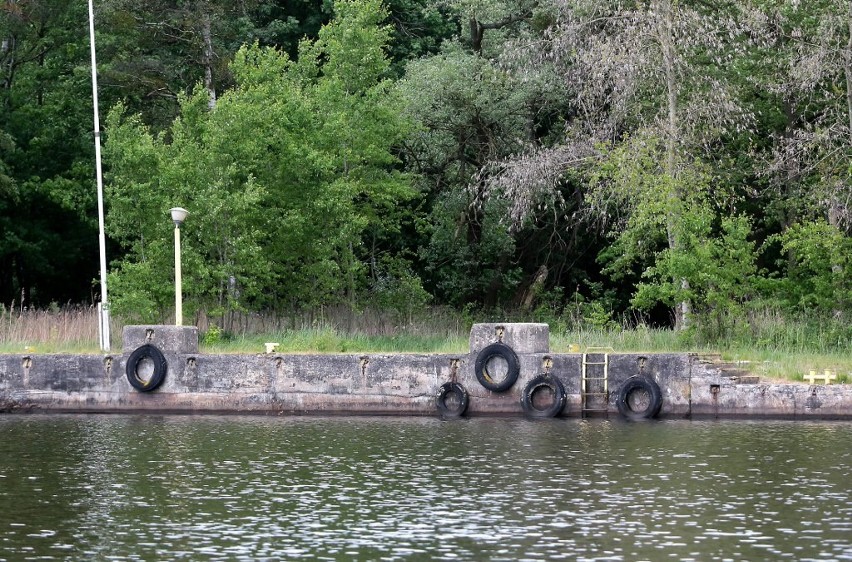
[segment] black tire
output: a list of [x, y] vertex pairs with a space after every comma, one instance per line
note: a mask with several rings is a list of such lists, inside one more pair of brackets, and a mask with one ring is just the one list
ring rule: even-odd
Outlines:
[[[163, 354], [157, 347], [147, 344], [138, 348], [132, 352], [127, 361], [126, 368], [126, 372], [128, 380], [135, 389], [141, 392], [148, 392], [157, 388], [164, 380], [167, 372], [168, 364]], [[146, 380], [140, 377], [138, 371], [141, 362], [149, 358], [153, 362], [154, 368], [152, 376]]]
[[[549, 374], [540, 374], [529, 381], [523, 390], [521, 396], [521, 405], [526, 415], [533, 418], [549, 418], [558, 416], [562, 411], [566, 403], [567, 398], [565, 390], [563, 385], [559, 379]], [[553, 401], [547, 408], [539, 408], [535, 406], [534, 396], [539, 390], [544, 388], [550, 389], [553, 395]]]
[[[489, 390], [496, 392], [502, 392], [507, 390], [513, 386], [517, 379], [520, 371], [519, 360], [512, 348], [502, 343], [495, 343], [484, 348], [478, 355], [475, 362], [475, 373], [478, 380], [482, 386]], [[502, 358], [506, 361], [508, 369], [506, 375], [502, 380], [496, 381], [494, 379], [488, 371], [488, 365], [491, 360], [498, 357]]]
[[436, 407], [441, 416], [447, 418], [455, 418], [463, 416], [467, 409], [469, 402], [469, 397], [467, 391], [461, 384], [453, 382], [447, 382], [440, 387], [436, 397]]
[[[617, 406], [621, 415], [627, 419], [632, 420], [641, 420], [654, 418], [658, 415], [662, 405], [662, 396], [660, 388], [654, 380], [645, 376], [636, 375], [627, 379], [624, 384], [620, 387], [617, 398]], [[635, 404], [631, 399], [638, 392], [644, 393], [647, 397], [647, 404], [640, 409], [636, 409]]]

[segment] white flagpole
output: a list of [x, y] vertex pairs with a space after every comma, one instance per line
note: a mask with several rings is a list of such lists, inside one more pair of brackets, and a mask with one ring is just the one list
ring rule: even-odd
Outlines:
[[103, 184], [101, 161], [101, 150], [100, 127], [98, 107], [98, 97], [95, 44], [93, 1], [88, 0], [91, 63], [94, 116], [94, 126], [97, 190], [99, 233], [100, 267], [101, 301], [98, 307], [100, 346], [103, 351], [110, 351], [110, 333], [109, 308], [107, 294], [105, 238]]

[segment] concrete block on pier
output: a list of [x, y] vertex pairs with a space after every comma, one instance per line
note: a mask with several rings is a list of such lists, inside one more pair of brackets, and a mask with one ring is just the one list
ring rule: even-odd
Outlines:
[[517, 354], [530, 353], [549, 353], [549, 325], [544, 323], [485, 323], [473, 325], [470, 335], [470, 352], [476, 354], [488, 345], [501, 341], [513, 349]]
[[171, 354], [193, 354], [198, 353], [198, 329], [194, 326], [146, 325], [131, 325], [123, 327], [123, 353], [130, 353], [137, 348], [146, 344], [154, 345], [164, 353]]

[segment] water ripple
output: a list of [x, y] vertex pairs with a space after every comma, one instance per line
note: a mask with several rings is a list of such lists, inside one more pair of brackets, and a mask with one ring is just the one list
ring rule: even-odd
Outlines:
[[109, 560], [258, 560], [303, 559], [334, 560], [625, 560], [852, 559], [852, 501], [848, 478], [852, 464], [852, 423], [667, 421], [632, 425], [612, 420], [542, 420], [473, 419], [450, 422], [412, 418], [296, 418], [113, 416], [0, 416], [0, 559], [74, 560], [87, 557]]

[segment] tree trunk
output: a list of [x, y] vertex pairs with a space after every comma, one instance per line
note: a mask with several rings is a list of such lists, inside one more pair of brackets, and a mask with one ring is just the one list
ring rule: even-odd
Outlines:
[[[44, 84], [43, 80], [39, 80], [36, 87], [36, 104], [39, 108], [44, 105]], [[40, 70], [44, 69], [47, 49], [41, 49], [36, 58], [36, 63]], [[36, 35], [39, 44], [42, 43], [46, 35], [45, 24], [43, 20], [39, 25]]]
[[216, 93], [213, 78], [213, 66], [214, 54], [212, 42], [211, 20], [209, 12], [205, 11], [201, 16], [202, 35], [203, 43], [203, 53], [202, 62], [204, 66], [204, 85], [209, 97], [208, 106], [211, 110], [216, 106]]
[[[843, 65], [846, 87], [847, 121], [847, 150], [852, 149], [852, 1], [850, 1], [847, 13], [847, 31], [848, 35], [845, 49], [843, 51]], [[833, 225], [844, 230], [850, 226], [849, 210], [841, 200], [838, 191], [833, 191], [829, 203], [829, 222]], [[838, 189], [848, 188], [850, 186], [838, 186]]]
[[846, 47], [844, 51], [844, 71], [846, 82], [846, 95], [848, 126], [848, 135], [851, 147], [852, 145], [852, 2], [850, 2], [847, 14], [847, 27], [848, 35]]
[[[673, 181], [677, 177], [676, 161], [677, 141], [679, 137], [678, 108], [678, 88], [676, 72], [676, 56], [673, 36], [672, 5], [671, 0], [662, 0], [654, 3], [653, 8], [659, 18], [657, 28], [658, 38], [662, 54], [667, 93], [666, 151], [664, 174]], [[686, 329], [689, 325], [689, 318], [691, 314], [691, 303], [687, 298], [676, 305], [675, 325], [677, 329]], [[674, 214], [670, 214], [667, 225], [667, 234], [669, 247], [673, 250], [677, 250], [680, 245], [676, 231], [678, 216]], [[686, 292], [689, 288], [689, 280], [680, 278], [680, 288]], [[676, 188], [674, 196], [680, 199], [682, 195]]]
[[678, 95], [675, 71], [675, 52], [673, 42], [671, 5], [669, 0], [664, 0], [658, 4], [657, 9], [662, 19], [660, 23], [659, 35], [660, 45], [662, 52], [667, 94], [667, 117], [665, 173], [670, 177], [674, 178], [676, 165], [676, 141], [678, 137]]
[[355, 317], [357, 306], [356, 281], [354, 269], [355, 269], [354, 244], [350, 241], [347, 247], [348, 251], [347, 259], [343, 262], [346, 264], [346, 276], [347, 282], [346, 291], [346, 295], [348, 303], [348, 332], [352, 334], [355, 330]]
[[531, 11], [526, 10], [508, 16], [499, 21], [484, 23], [479, 20], [475, 14], [470, 16], [469, 20], [469, 24], [471, 48], [475, 53], [480, 54], [482, 49], [482, 45], [485, 29], [499, 29], [528, 18], [532, 15]]
[[4, 97], [4, 105], [9, 108], [11, 104], [11, 97], [10, 93], [13, 84], [16, 67], [16, 60], [15, 55], [17, 44], [16, 37], [14, 35], [3, 39], [2, 48], [0, 52], [3, 56], [8, 57], [4, 64], [5, 70], [3, 82], [3, 88], [6, 93]]
[[[16, 37], [12, 32], [8, 37], [4, 37], [0, 46], [0, 60], [3, 60], [3, 65], [5, 68], [5, 75], [3, 81], [3, 88], [8, 92], [11, 90], [16, 64], [15, 54], [17, 45]], [[8, 0], [6, 9], [11, 15], [14, 11], [17, 0]], [[10, 104], [11, 96], [7, 93], [4, 101], [7, 108]]]
[[478, 54], [481, 53], [482, 43], [484, 33], [484, 29], [480, 23], [475, 17], [470, 17], [469, 23], [471, 47], [474, 52]]

